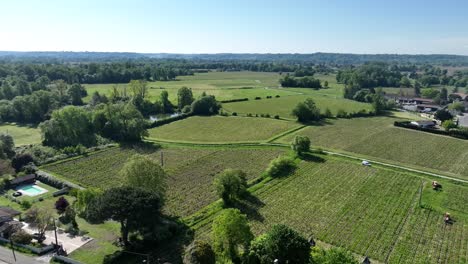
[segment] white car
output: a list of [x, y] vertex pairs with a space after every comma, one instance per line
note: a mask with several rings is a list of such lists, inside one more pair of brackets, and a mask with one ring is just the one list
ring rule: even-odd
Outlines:
[[363, 160], [362, 163], [362, 165], [367, 166], [371, 166], [371, 163], [369, 161]]

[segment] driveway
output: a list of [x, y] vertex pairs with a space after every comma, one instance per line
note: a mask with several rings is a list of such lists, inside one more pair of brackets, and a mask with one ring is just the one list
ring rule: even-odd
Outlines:
[[22, 264], [31, 264], [50, 263], [47, 261], [48, 262], [43, 262], [35, 259], [35, 258], [24, 255], [16, 251], [15, 252], [16, 258], [16, 262], [15, 262], [11, 249], [3, 247], [0, 247], [0, 264], [8, 263], [9, 264], [17, 264], [15, 263]]
[[459, 124], [459, 126], [468, 127], [468, 113], [466, 113], [462, 116], [458, 116]]

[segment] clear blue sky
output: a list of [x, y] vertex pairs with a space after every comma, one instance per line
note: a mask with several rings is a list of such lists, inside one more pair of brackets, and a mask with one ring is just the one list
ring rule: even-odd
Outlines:
[[254, 52], [259, 53], [302, 53], [325, 52], [356, 53], [402, 53], [421, 54], [436, 53], [468, 55], [468, 1], [462, 0], [325, 0], [321, 1], [307, 0], [159, 0], [0, 0], [0, 50], [37, 51], [110, 51], [188, 53]]

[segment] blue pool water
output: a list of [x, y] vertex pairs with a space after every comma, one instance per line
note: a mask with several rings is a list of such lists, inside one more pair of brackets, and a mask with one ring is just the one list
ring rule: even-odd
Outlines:
[[26, 194], [32, 196], [38, 195], [44, 193], [44, 190], [33, 185], [29, 185], [21, 188], [19, 190], [23, 191]]

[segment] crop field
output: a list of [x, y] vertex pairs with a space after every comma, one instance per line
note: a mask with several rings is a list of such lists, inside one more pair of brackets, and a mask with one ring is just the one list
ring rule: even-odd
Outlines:
[[26, 126], [22, 126], [11, 124], [2, 124], [4, 125], [0, 125], [0, 133], [5, 133], [10, 135], [13, 137], [15, 145], [18, 146], [30, 144], [37, 144], [41, 143], [41, 136], [40, 131], [38, 128]]
[[243, 142], [254, 142], [265, 141], [276, 135], [301, 126], [297, 123], [269, 118], [226, 117], [220, 116], [205, 117], [195, 116], [155, 128], [149, 130], [149, 138], [158, 140], [167, 141], [193, 142], [212, 143]]
[[[349, 152], [365, 155], [388, 161], [396, 162], [439, 171], [461, 178], [468, 179], [468, 141], [406, 129], [394, 127], [393, 122], [400, 119], [390, 117], [378, 117], [374, 118], [360, 118], [331, 120], [330, 123], [322, 126], [310, 126], [300, 130], [296, 133], [303, 135], [309, 136], [312, 142], [313, 146], [326, 148], [334, 150], [343, 150]], [[289, 143], [293, 139], [294, 133], [278, 140], [280, 143]]]
[[[196, 98], [204, 92], [215, 96], [219, 100], [226, 100], [240, 98], [248, 98], [252, 99], [258, 96], [262, 97], [279, 95], [284, 96], [298, 93], [284, 89], [278, 89], [279, 84], [278, 81], [281, 76], [276, 73], [250, 72], [209, 72], [207, 73], [197, 73], [192, 76], [179, 76], [176, 81], [160, 81], [148, 83], [149, 93], [149, 99], [153, 101], [159, 96], [162, 91], [166, 90], [169, 94], [169, 98], [173, 103], [177, 104], [177, 90], [184, 86], [191, 88]], [[85, 85], [89, 95], [84, 100], [89, 101], [93, 93], [97, 91], [102, 94], [110, 95], [113, 88], [114, 84], [92, 84], [90, 85]], [[119, 84], [119, 89], [124, 89], [128, 84]], [[128, 89], [127, 93], [131, 93]]]
[[249, 180], [260, 176], [271, 160], [287, 150], [279, 148], [235, 148], [231, 149], [217, 148], [183, 148], [175, 147], [151, 152], [147, 150], [123, 149], [115, 148], [85, 157], [64, 162], [43, 166], [42, 169], [86, 187], [108, 188], [120, 185], [122, 181], [119, 177], [118, 173], [127, 159], [137, 152], [144, 153], [159, 160], [162, 150], [164, 158], [164, 167], [168, 173], [168, 187], [165, 211], [171, 214], [183, 216], [193, 213], [217, 199], [211, 184], [215, 175], [228, 168], [241, 169], [247, 173]]
[[343, 247], [362, 255], [367, 255], [378, 260], [391, 263], [414, 263], [416, 251], [420, 256], [415, 259], [423, 263], [464, 263], [467, 248], [468, 222], [462, 217], [452, 226], [446, 226], [443, 222], [443, 211], [432, 211], [418, 207], [419, 189], [422, 181], [413, 176], [384, 169], [371, 168], [346, 160], [328, 158], [322, 163], [302, 162], [298, 170], [287, 178], [274, 180], [253, 193], [259, 200], [256, 213], [250, 216], [252, 228], [256, 234], [263, 233], [276, 223], [283, 223], [294, 228], [307, 237], [312, 236], [324, 242]]
[[[263, 114], [278, 115], [283, 118], [293, 119], [292, 112], [293, 109], [299, 102], [303, 102], [306, 98], [312, 98], [323, 113], [327, 107], [335, 115], [339, 109], [349, 112], [357, 112], [361, 110], [365, 110], [368, 111], [372, 109], [370, 104], [353, 101], [342, 98], [343, 96], [322, 94], [318, 90], [316, 95], [309, 88], [303, 95], [299, 95], [276, 98], [258, 100], [254, 100], [239, 102], [223, 104], [223, 108], [227, 111], [245, 115], [249, 113], [258, 115]], [[305, 88], [296, 88], [295, 91], [306, 90]]]

